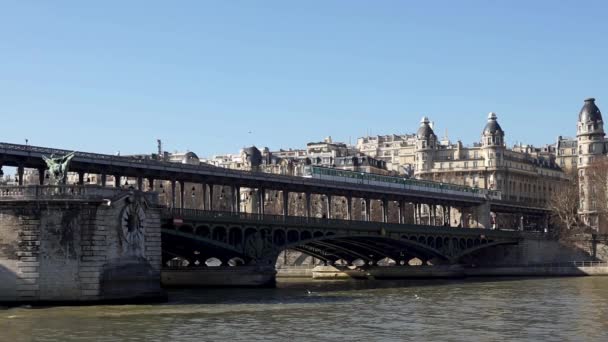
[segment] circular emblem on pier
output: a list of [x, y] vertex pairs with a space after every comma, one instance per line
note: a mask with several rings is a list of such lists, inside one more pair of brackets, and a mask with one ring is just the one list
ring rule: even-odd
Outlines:
[[123, 252], [130, 255], [140, 256], [144, 256], [144, 230], [145, 212], [141, 206], [136, 202], [134, 202], [125, 207], [121, 216], [121, 223], [123, 235]]

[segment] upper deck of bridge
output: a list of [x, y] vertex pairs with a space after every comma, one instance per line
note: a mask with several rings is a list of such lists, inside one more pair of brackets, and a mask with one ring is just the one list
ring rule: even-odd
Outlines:
[[[70, 171], [86, 173], [108, 174], [129, 177], [151, 178], [161, 180], [172, 180], [196, 183], [202, 183], [282, 190], [302, 193], [306, 192], [355, 197], [427, 202], [442, 203], [464, 207], [477, 206], [489, 200], [493, 206], [516, 211], [544, 211], [544, 208], [532, 208], [521, 204], [487, 199], [464, 191], [438, 191], [434, 189], [422, 189], [398, 188], [373, 184], [357, 184], [319, 179], [222, 168], [204, 164], [192, 165], [128, 156], [122, 156], [76, 151], [70, 167]], [[43, 155], [60, 155], [72, 152], [68, 150], [19, 144], [0, 143], [0, 165], [43, 169], [47, 167], [42, 159]]]

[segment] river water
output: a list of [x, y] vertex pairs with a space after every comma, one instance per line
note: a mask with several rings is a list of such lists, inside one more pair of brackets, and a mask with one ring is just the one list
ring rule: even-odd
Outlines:
[[491, 279], [472, 279], [453, 281], [368, 281], [281, 283], [277, 289], [182, 289], [169, 291], [169, 303], [149, 305], [96, 306], [33, 308], [0, 308], [0, 341], [220, 341], [520, 341], [608, 341], [608, 277], [582, 277], [578, 278]]

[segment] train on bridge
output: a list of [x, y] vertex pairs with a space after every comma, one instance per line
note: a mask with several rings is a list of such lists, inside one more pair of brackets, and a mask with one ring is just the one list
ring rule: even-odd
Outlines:
[[362, 184], [401, 189], [447, 194], [461, 195], [463, 192], [468, 193], [474, 197], [493, 200], [501, 200], [502, 196], [500, 191], [483, 189], [459, 185], [399, 177], [344, 170], [309, 165], [304, 168], [304, 177], [330, 181]]

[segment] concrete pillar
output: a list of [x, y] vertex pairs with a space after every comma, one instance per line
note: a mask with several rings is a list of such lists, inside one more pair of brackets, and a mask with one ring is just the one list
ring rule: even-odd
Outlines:
[[78, 172], [78, 185], [84, 185], [84, 172]]
[[121, 182], [121, 176], [117, 175], [114, 175], [114, 187], [119, 188], [121, 187], [120, 180]]
[[432, 211], [432, 225], [436, 226], [437, 224], [437, 210], [436, 212], [437, 206], [435, 204], [431, 204], [430, 207]]
[[146, 190], [150, 192], [154, 191], [154, 178], [149, 177], [151, 178], [147, 178], [148, 184], [148, 190]]
[[366, 221], [371, 221], [371, 200], [370, 198], [366, 198], [365, 201], [365, 205]]
[[184, 209], [186, 207], [185, 204], [185, 182], [181, 180], [179, 182], [180, 190], [179, 194], [180, 198], [180, 209]]
[[39, 168], [38, 171], [39, 181], [39, 185], [44, 185], [45, 173], [45, 169], [43, 168]]
[[107, 175], [104, 173], [102, 173], [101, 176], [101, 186], [104, 187], [106, 186], [107, 180]]
[[328, 195], [326, 196], [327, 206], [327, 218], [330, 219], [332, 218], [332, 195]]
[[20, 186], [24, 185], [24, 168], [23, 166], [19, 166], [17, 170], [18, 172], [18, 185]]
[[289, 192], [284, 190], [282, 192], [283, 205], [282, 206], [283, 212], [283, 216], [285, 217], [289, 216]]
[[352, 197], [348, 196], [346, 198], [346, 219], [348, 220], [352, 220]]
[[383, 199], [382, 202], [382, 222], [387, 223], [388, 221], [388, 211], [389, 202], [387, 199]]
[[137, 188], [139, 191], [143, 191], [143, 177], [139, 176], [137, 179]]
[[307, 192], [305, 193], [306, 209], [306, 217], [310, 218], [312, 213], [311, 206], [311, 193]]
[[171, 208], [176, 208], [176, 183], [175, 179], [170, 181], [171, 185]]

